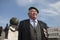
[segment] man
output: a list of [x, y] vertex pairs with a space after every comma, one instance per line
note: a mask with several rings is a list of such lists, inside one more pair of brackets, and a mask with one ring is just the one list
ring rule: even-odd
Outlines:
[[4, 31], [5, 31], [5, 40], [18, 40], [18, 24], [19, 22], [17, 18], [16, 17], [12, 17], [10, 20], [10, 25], [9, 27], [7, 23], [6, 27]]
[[0, 40], [4, 40], [5, 36], [5, 34], [3, 30], [3, 28], [4, 27], [0, 26]]
[[20, 22], [18, 29], [18, 40], [46, 40], [47, 36], [47, 35], [45, 37], [45, 32], [47, 34], [47, 26], [44, 22], [37, 20], [38, 13], [39, 13], [38, 9], [34, 7], [30, 7], [28, 10], [28, 13], [29, 19], [24, 20]]

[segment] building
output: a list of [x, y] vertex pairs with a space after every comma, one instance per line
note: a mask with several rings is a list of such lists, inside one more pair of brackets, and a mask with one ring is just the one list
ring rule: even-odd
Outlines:
[[49, 34], [48, 39], [51, 40], [60, 40], [60, 28], [48, 28], [48, 36]]

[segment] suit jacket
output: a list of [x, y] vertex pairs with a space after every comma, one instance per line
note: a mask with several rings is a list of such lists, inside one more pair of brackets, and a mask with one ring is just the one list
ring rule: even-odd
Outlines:
[[[20, 22], [18, 29], [18, 40], [31, 40], [30, 27], [29, 28], [30, 24], [30, 20], [28, 19], [26, 20], [24, 20]], [[38, 20], [39, 26], [40, 24], [41, 32], [41, 40], [46, 40], [46, 38], [43, 31], [43, 28], [47, 29], [47, 25], [43, 22]]]

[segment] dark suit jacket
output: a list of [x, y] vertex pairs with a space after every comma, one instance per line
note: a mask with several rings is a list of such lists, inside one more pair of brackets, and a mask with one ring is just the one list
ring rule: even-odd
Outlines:
[[[29, 24], [30, 26], [30, 20], [28, 19], [26, 20], [24, 20], [20, 22], [18, 29], [18, 40], [31, 40], [30, 29]], [[47, 29], [47, 25], [43, 22], [42, 21], [38, 21], [39, 24], [41, 29], [41, 37], [42, 39], [40, 40], [46, 40], [45, 36], [43, 32], [43, 28]]]

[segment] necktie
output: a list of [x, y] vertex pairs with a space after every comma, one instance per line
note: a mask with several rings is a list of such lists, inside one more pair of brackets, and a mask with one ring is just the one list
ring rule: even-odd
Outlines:
[[36, 23], [35, 25], [36, 21], [33, 21], [34, 27], [35, 30], [36, 28]]
[[36, 21], [33, 22], [34, 26], [34, 31], [36, 34]]

